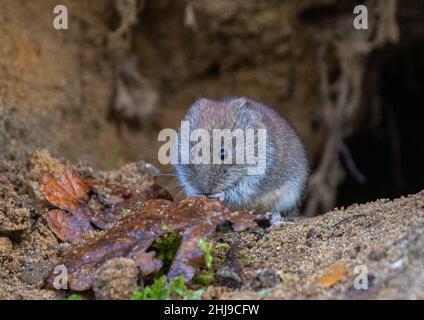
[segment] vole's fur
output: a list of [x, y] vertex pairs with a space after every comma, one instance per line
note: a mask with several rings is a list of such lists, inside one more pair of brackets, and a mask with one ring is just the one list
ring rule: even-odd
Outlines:
[[266, 129], [266, 168], [264, 174], [258, 175], [250, 175], [246, 173], [247, 164], [187, 164], [176, 164], [175, 169], [180, 181], [188, 196], [201, 195], [220, 195], [227, 206], [234, 210], [254, 210], [274, 213], [273, 220], [281, 213], [288, 213], [297, 208], [307, 181], [308, 173], [308, 164], [304, 148], [297, 135], [288, 122], [272, 109], [256, 101], [246, 98], [230, 98], [219, 101], [201, 99], [195, 102], [190, 108], [186, 116], [185, 120], [189, 121], [191, 131], [198, 128], [203, 128], [209, 131], [211, 138], [213, 129]]

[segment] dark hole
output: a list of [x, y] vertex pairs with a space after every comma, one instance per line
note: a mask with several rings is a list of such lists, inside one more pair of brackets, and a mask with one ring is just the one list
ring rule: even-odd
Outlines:
[[221, 68], [219, 63], [218, 62], [214, 62], [208, 67], [207, 74], [210, 75], [212, 77], [218, 77], [221, 73]]
[[315, 133], [316, 133], [321, 129], [322, 125], [322, 123], [320, 119], [314, 119], [311, 124], [312, 131]]
[[339, 189], [338, 200], [338, 206], [374, 200], [378, 198], [392, 198], [419, 192], [424, 186], [424, 80], [424, 45], [408, 47], [386, 57], [381, 67], [379, 78], [379, 90], [382, 106], [382, 120], [379, 126], [372, 129], [368, 129], [345, 142], [349, 148], [358, 167], [367, 178], [367, 183], [360, 185], [348, 173], [346, 179]]

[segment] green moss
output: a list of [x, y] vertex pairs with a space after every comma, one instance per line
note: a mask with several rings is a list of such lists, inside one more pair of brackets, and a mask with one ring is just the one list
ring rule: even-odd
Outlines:
[[72, 294], [68, 296], [67, 299], [68, 300], [84, 300], [82, 296], [78, 294]]
[[241, 261], [243, 261], [249, 264], [255, 262], [256, 260], [256, 256], [247, 254], [243, 251], [239, 251], [237, 255], [237, 258]]
[[134, 300], [167, 300], [171, 299], [180, 298], [185, 300], [189, 300], [200, 299], [203, 293], [202, 289], [193, 291], [188, 289], [187, 288], [184, 282], [184, 277], [181, 275], [174, 278], [169, 281], [166, 276], [162, 276], [154, 280], [154, 282], [150, 285], [145, 287], [143, 291], [134, 291], [132, 298]]
[[262, 289], [257, 292], [258, 296], [259, 296], [263, 298], [267, 297], [268, 295], [269, 297], [269, 291], [266, 289]]
[[336, 223], [332, 220], [329, 220], [326, 225], [328, 230], [330, 230], [334, 228], [335, 224]]
[[199, 240], [199, 246], [203, 253], [204, 257], [205, 264], [208, 269], [210, 269], [211, 268], [213, 259], [212, 254], [212, 244], [204, 238]]
[[224, 243], [218, 243], [215, 245], [215, 249], [221, 252], [225, 253], [230, 249], [230, 245], [228, 243], [222, 242]]
[[168, 233], [160, 237], [152, 244], [152, 248], [156, 251], [156, 257], [164, 263], [165, 268], [169, 267], [172, 262], [179, 247], [181, 243], [181, 236], [175, 233]]
[[195, 275], [193, 279], [194, 282], [198, 284], [203, 286], [207, 286], [214, 282], [215, 281], [214, 274], [212, 271], [201, 270], [203, 271], [198, 271]]

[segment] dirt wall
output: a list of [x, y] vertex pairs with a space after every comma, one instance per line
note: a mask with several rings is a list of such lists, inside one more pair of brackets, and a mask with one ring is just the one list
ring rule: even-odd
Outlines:
[[109, 1], [65, 1], [70, 15], [70, 30], [54, 30], [53, 23], [55, 1], [20, 1], [14, 2], [2, 0], [0, 4], [0, 18], [2, 26], [0, 33], [0, 72], [1, 144], [1, 155], [5, 158], [19, 158], [26, 152], [38, 146], [46, 146], [54, 153], [75, 161], [88, 159], [99, 165], [106, 165], [113, 153], [113, 146], [119, 140], [114, 133], [114, 126], [106, 121], [112, 90], [113, 66], [105, 57], [104, 38], [108, 30], [107, 19], [112, 8]]

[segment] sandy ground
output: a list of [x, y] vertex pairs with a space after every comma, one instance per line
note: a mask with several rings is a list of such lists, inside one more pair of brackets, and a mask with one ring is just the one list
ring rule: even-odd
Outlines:
[[[259, 292], [254, 292], [242, 289], [239, 293], [215, 287], [210, 288], [208, 297], [233, 298], [256, 298], [285, 299], [298, 298], [365, 299], [424, 299], [423, 251], [424, 231], [424, 191], [418, 194], [389, 201], [383, 199], [373, 202], [335, 210], [316, 218], [300, 220], [294, 224], [284, 226], [258, 234], [246, 233], [236, 238], [249, 258], [243, 273], [247, 283], [259, 277], [268, 269], [276, 271], [280, 277], [280, 283]], [[368, 290], [357, 290], [354, 285], [354, 279], [359, 275], [355, 271], [355, 266], [365, 266], [368, 273]], [[320, 282], [322, 276], [330, 273], [336, 266], [343, 266], [345, 273], [334, 285], [329, 286]]]

